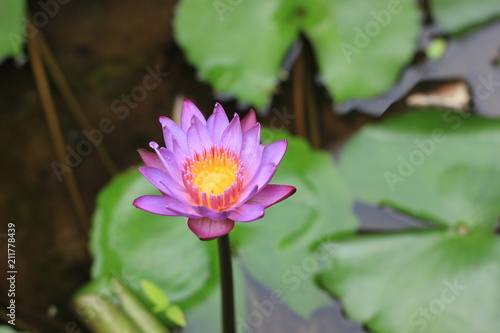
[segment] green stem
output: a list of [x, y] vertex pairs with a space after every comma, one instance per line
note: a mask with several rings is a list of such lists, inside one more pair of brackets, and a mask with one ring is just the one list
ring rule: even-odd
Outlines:
[[222, 309], [222, 319], [223, 333], [236, 333], [235, 322], [234, 291], [233, 293], [233, 280], [231, 256], [231, 251], [229, 239], [229, 233], [217, 239], [218, 241], [219, 262], [220, 270], [221, 287]]

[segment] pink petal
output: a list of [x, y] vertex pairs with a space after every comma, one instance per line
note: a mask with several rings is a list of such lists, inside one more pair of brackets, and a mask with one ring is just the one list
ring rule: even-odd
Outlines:
[[206, 126], [213, 140], [214, 144], [219, 145], [221, 137], [223, 133], [229, 124], [228, 118], [222, 106], [218, 103], [216, 103], [213, 113], [209, 118]]
[[209, 150], [212, 145], [212, 140], [210, 135], [206, 127], [201, 123], [199, 119], [192, 117], [192, 124], [187, 133], [188, 133], [187, 137], [188, 141], [188, 146], [192, 156], [194, 152], [202, 153], [204, 149]]
[[257, 193], [259, 189], [258, 188], [257, 186], [251, 187], [246, 186], [239, 195], [238, 197], [231, 207], [234, 209], [243, 204]]
[[246, 203], [236, 208], [234, 212], [229, 216], [229, 219], [234, 220], [240, 222], [248, 222], [253, 221], [259, 219], [263, 217], [265, 213], [265, 209], [263, 205], [255, 203]]
[[188, 226], [190, 230], [198, 236], [200, 240], [205, 240], [205, 241], [214, 239], [227, 234], [234, 228], [234, 221], [227, 219], [219, 221], [215, 221], [205, 217], [205, 218], [194, 219], [190, 218], [188, 221]]
[[189, 100], [185, 99], [183, 102], [181, 113], [181, 127], [186, 133], [192, 123], [192, 118], [195, 117], [201, 121], [203, 125], [206, 125], [206, 121], [203, 115], [199, 109], [194, 105], [194, 103]]
[[189, 203], [191, 199], [185, 188], [181, 186], [175, 181], [166, 173], [157, 168], [145, 166], [146, 167], [138, 167], [139, 170], [149, 182], [161, 191], [161, 192], [185, 202], [185, 203]]
[[142, 159], [146, 166], [148, 166], [156, 168], [166, 172], [166, 169], [156, 153], [148, 151], [144, 149], [138, 149], [138, 151]]
[[175, 215], [191, 218], [201, 218], [202, 216], [196, 212], [193, 206], [180, 201], [176, 198], [166, 196], [166, 204], [168, 209], [178, 214]]
[[241, 152], [240, 155], [244, 168], [244, 176], [247, 181], [251, 180], [255, 173], [261, 163], [261, 160], [264, 149], [264, 145], [260, 145], [260, 124], [257, 123], [243, 135]]
[[181, 169], [183, 167], [186, 160], [189, 156], [180, 146], [177, 141], [174, 140], [173, 144], [174, 148], [173, 150], [173, 154], [178, 165]]
[[[150, 146], [154, 149], [157, 156], [161, 164], [161, 168], [157, 168], [164, 172], [177, 182], [181, 189], [184, 189], [184, 185], [183, 183], [180, 169], [173, 153], [164, 147], [160, 148], [156, 142], [150, 142]], [[176, 140], [173, 141], [177, 144]]]
[[242, 134], [239, 116], [235, 113], [234, 117], [224, 132], [221, 138], [221, 146], [229, 148], [232, 152], [239, 153], [242, 145]]
[[284, 185], [278, 185], [268, 184], [258, 193], [247, 201], [247, 203], [257, 203], [262, 205], [267, 208], [285, 199], [290, 196], [296, 192], [296, 188], [292, 186]]
[[186, 132], [181, 129], [174, 121], [169, 118], [165, 117], [160, 117], [159, 119], [162, 126], [165, 144], [167, 149], [172, 150], [173, 148], [173, 142], [175, 139], [186, 152], [188, 147], [187, 145]]
[[267, 185], [274, 175], [278, 166], [282, 159], [286, 151], [287, 145], [287, 140], [281, 140], [272, 143], [265, 148], [262, 157], [259, 167], [252, 179], [244, 185], [244, 191], [248, 191], [250, 187], [251, 188], [257, 186], [259, 192], [263, 187], [265, 185]]
[[172, 178], [174, 180], [180, 185], [178, 186], [184, 187], [184, 186], [182, 178], [181, 169], [178, 164], [173, 152], [163, 147], [159, 149], [159, 153], [160, 153], [163, 159], [163, 164], [167, 165], [166, 166], [167, 172]]
[[280, 140], [272, 143], [267, 146], [264, 150], [264, 151], [261, 164], [265, 164], [272, 163], [278, 165], [281, 161], [286, 151], [288, 142], [285, 138], [284, 140]]
[[257, 123], [256, 115], [254, 111], [255, 110], [250, 110], [247, 114], [241, 121], [241, 127], [242, 133], [245, 133]]
[[264, 188], [264, 186], [268, 184], [274, 175], [277, 169], [278, 165], [272, 163], [268, 163], [270, 164], [261, 165], [252, 179], [247, 183], [243, 189], [242, 195], [248, 193], [252, 189], [257, 187], [257, 193]]
[[138, 169], [149, 182], [157, 188], [164, 193], [166, 193], [170, 194], [170, 190], [164, 186], [170, 181], [170, 177], [168, 177], [167, 173], [157, 168], [153, 167], [146, 166], [144, 167], [139, 167]]
[[133, 205], [138, 208], [148, 212], [160, 215], [173, 216], [177, 216], [178, 214], [172, 211], [167, 208], [166, 204], [168, 200], [167, 197], [163, 196], [149, 195], [144, 195], [134, 200]]
[[226, 219], [232, 212], [232, 210], [224, 211], [220, 212], [209, 208], [205, 206], [198, 206], [194, 208], [198, 214], [205, 217], [218, 221]]

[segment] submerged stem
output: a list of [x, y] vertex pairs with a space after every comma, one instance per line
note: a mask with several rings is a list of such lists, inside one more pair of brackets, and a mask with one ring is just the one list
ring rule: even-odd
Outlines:
[[236, 333], [235, 324], [235, 310], [234, 303], [233, 280], [231, 256], [231, 251], [229, 239], [229, 234], [227, 234], [218, 238], [218, 245], [219, 261], [221, 285], [222, 311], [222, 319], [223, 333]]
[[[64, 162], [66, 157], [65, 150], [64, 138], [60, 127], [58, 118], [46, 73], [42, 61], [39, 43], [39, 36], [36, 35], [32, 38], [27, 38], [28, 49], [30, 54], [31, 64], [36, 86], [38, 91], [43, 111], [44, 111], [52, 141], [55, 148], [56, 155], [60, 163]], [[87, 231], [89, 227], [88, 219], [82, 196], [73, 173], [70, 172], [65, 175], [64, 180], [80, 221], [80, 227], [82, 235], [86, 242], [87, 238]]]

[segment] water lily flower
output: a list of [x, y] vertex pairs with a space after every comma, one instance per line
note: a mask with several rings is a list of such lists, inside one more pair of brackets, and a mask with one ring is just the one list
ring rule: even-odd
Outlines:
[[167, 117], [160, 117], [166, 147], [161, 147], [155, 142], [151, 142], [150, 146], [155, 152], [140, 149], [139, 152], [146, 166], [139, 167], [139, 171], [160, 191], [162, 195], [145, 195], [135, 199], [133, 204], [140, 209], [156, 214], [170, 216], [183, 216], [188, 218], [188, 227], [202, 240], [214, 239], [229, 233], [237, 222], [249, 222], [262, 218], [267, 208], [292, 195], [296, 190], [293, 186], [269, 184], [286, 151], [287, 140], [276, 141], [266, 146], [260, 143], [260, 126], [252, 109], [241, 121], [236, 113], [230, 123], [222, 106], [217, 103], [211, 116], [206, 120], [197, 107], [190, 100], [185, 100], [182, 107], [180, 126]]

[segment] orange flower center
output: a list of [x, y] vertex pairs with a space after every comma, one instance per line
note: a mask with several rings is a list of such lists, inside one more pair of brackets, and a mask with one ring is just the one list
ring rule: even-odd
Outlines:
[[195, 153], [194, 157], [186, 159], [183, 170], [184, 182], [194, 201], [199, 205], [204, 205], [212, 209], [221, 210], [230, 205], [234, 200], [241, 189], [241, 178], [242, 172], [241, 161], [237, 155], [226, 149], [216, 147], [212, 147], [211, 149], [202, 153]]

